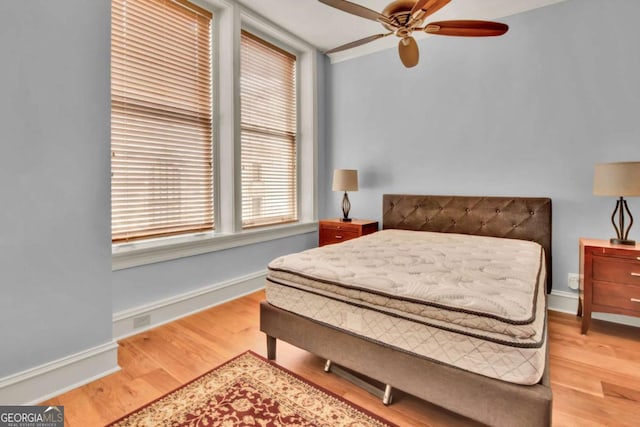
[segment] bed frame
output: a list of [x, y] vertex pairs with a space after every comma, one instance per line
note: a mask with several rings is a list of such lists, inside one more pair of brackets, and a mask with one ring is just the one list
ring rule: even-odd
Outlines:
[[[264, 300], [260, 308], [260, 328], [267, 336], [268, 359], [274, 360], [276, 356], [276, 340], [280, 339], [349, 369], [459, 414], [491, 426], [550, 426], [552, 403], [548, 363], [548, 345], [546, 369], [539, 384], [528, 386], [510, 383], [472, 373], [412, 354], [326, 325], [273, 306]], [[551, 291], [551, 200], [546, 198], [443, 196], [400, 195], [383, 195], [383, 228], [459, 233], [529, 240], [539, 242], [545, 249], [547, 272], [547, 292]]]

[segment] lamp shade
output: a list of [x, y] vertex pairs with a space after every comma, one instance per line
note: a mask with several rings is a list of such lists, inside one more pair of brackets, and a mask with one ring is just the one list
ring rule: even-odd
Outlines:
[[640, 196], [640, 162], [619, 162], [617, 163], [604, 163], [595, 165], [594, 182], [594, 187], [593, 191], [594, 195], [622, 197], [629, 196]]
[[358, 181], [357, 170], [347, 169], [335, 169], [333, 177], [333, 191], [358, 191]]

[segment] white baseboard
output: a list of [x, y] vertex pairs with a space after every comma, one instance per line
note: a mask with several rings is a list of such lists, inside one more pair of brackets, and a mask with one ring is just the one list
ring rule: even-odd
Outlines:
[[[552, 291], [548, 299], [548, 308], [551, 310], [573, 314], [577, 314], [578, 300], [578, 295], [579, 294], [561, 291], [553, 290]], [[633, 326], [640, 327], [640, 318], [615, 314], [603, 313], [593, 313], [592, 318], [601, 320]]]
[[578, 305], [578, 295], [574, 293], [562, 291], [552, 290], [548, 297], [548, 309], [550, 310], [562, 312], [567, 313], [576, 314]]
[[263, 288], [266, 276], [266, 271], [262, 271], [239, 277], [182, 294], [141, 306], [114, 313], [113, 318], [113, 339], [118, 340], [136, 334], [200, 311], [254, 292]]
[[0, 379], [0, 405], [33, 405], [120, 370], [117, 361], [117, 355], [118, 345], [114, 340], [78, 353], [11, 375]]
[[[118, 340], [208, 308], [254, 292], [264, 287], [266, 271], [262, 271], [240, 277], [142, 306], [113, 314], [113, 341], [0, 379], [0, 405], [29, 405], [36, 404], [120, 370], [117, 361]], [[149, 323], [134, 329], [134, 319], [149, 315]]]

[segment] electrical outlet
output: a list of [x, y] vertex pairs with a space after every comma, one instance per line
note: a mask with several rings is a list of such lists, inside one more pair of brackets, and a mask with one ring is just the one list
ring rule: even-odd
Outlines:
[[568, 286], [570, 289], [577, 290], [579, 287], [579, 283], [580, 279], [579, 278], [579, 274], [575, 273], [569, 273], [568, 276]]
[[141, 316], [140, 316], [133, 319], [133, 328], [135, 329], [150, 325], [150, 314], [146, 314]]

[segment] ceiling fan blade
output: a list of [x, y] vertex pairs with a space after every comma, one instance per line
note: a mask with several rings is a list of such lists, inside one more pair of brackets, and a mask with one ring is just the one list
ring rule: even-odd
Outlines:
[[320, 2], [351, 14], [375, 21], [389, 22], [387, 17], [377, 12], [363, 6], [344, 0], [319, 0]]
[[431, 22], [424, 29], [425, 32], [430, 34], [450, 36], [478, 37], [499, 36], [505, 34], [508, 30], [508, 25], [501, 23], [488, 21], [468, 20], [453, 20], [449, 21]]
[[365, 44], [370, 42], [387, 36], [393, 34], [393, 32], [389, 32], [391, 33], [373, 35], [365, 38], [361, 39], [345, 44], [324, 52], [325, 54], [329, 54], [345, 50]]
[[412, 8], [411, 15], [415, 17], [415, 16], [419, 10], [425, 13], [421, 17], [424, 18], [436, 12], [440, 9], [448, 4], [452, 0], [418, 0]]
[[410, 68], [416, 66], [419, 61], [419, 50], [416, 42], [413, 37], [410, 36], [400, 40], [398, 47], [399, 56], [403, 64], [406, 68]]

